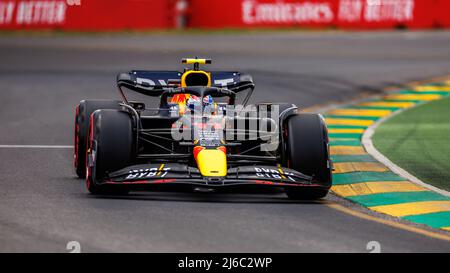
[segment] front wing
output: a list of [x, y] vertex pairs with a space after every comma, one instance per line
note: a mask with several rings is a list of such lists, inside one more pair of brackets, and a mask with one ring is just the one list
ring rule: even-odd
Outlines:
[[323, 187], [325, 186], [315, 182], [313, 178], [291, 169], [271, 166], [247, 166], [232, 168], [228, 169], [226, 177], [203, 177], [197, 168], [191, 167], [181, 164], [159, 164], [155, 165], [149, 164], [136, 165], [127, 167], [109, 174], [107, 178], [99, 184], [120, 185], [159, 185], [163, 184], [182, 185], [187, 185], [199, 187], [225, 187], [250, 185], [273, 186], [283, 187], [298, 186], [310, 186]]

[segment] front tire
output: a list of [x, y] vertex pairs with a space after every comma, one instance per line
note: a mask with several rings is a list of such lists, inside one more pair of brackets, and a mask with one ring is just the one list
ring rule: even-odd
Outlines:
[[86, 178], [86, 163], [85, 159], [89, 125], [89, 121], [91, 114], [95, 111], [99, 109], [120, 109], [119, 101], [109, 100], [82, 100], [76, 107], [75, 121], [74, 132], [74, 166], [76, 174], [80, 178]]
[[286, 142], [287, 167], [295, 170], [306, 175], [313, 176], [313, 182], [321, 187], [287, 187], [286, 192], [287, 196], [292, 199], [303, 200], [311, 200], [323, 198], [327, 195], [332, 183], [332, 169], [328, 146], [328, 135], [326, 126], [322, 117], [317, 114], [301, 113], [303, 114], [293, 115], [287, 121], [286, 128], [287, 144]]
[[130, 190], [121, 185], [102, 185], [102, 182], [106, 180], [109, 173], [123, 168], [132, 164], [135, 158], [135, 142], [133, 130], [134, 126], [133, 118], [127, 112], [116, 110], [104, 110], [96, 110], [91, 116], [90, 120], [88, 148], [86, 155], [86, 162], [88, 162], [87, 170], [86, 185], [89, 192], [93, 194], [127, 194]]

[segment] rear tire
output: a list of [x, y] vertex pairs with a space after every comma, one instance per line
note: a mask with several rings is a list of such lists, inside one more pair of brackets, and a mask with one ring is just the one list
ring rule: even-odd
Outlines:
[[313, 176], [313, 182], [322, 185], [319, 187], [310, 188], [304, 187], [290, 187], [286, 188], [286, 193], [290, 199], [294, 199], [309, 200], [322, 198], [326, 196], [332, 183], [332, 172], [331, 161], [329, 156], [328, 141], [328, 135], [326, 126], [321, 116], [317, 114], [302, 113], [297, 115], [291, 116], [287, 121], [287, 136], [286, 143], [287, 167], [295, 170], [306, 175]]
[[108, 110], [102, 109], [94, 112], [91, 116], [89, 130], [88, 152], [86, 154], [86, 163], [91, 158], [91, 163], [87, 168], [86, 187], [93, 194], [127, 194], [130, 190], [121, 185], [101, 185], [107, 178], [108, 173], [121, 169], [132, 164], [135, 158], [135, 142], [133, 130], [134, 126], [133, 120], [127, 112], [116, 110]]
[[86, 149], [88, 132], [90, 115], [95, 111], [99, 109], [121, 109], [120, 102], [111, 100], [82, 100], [76, 108], [75, 122], [74, 131], [74, 166], [76, 174], [80, 178], [86, 178]]

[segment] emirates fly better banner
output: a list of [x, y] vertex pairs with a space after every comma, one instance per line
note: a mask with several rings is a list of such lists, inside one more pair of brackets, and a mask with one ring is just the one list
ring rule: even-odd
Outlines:
[[273, 2], [249, 0], [245, 0], [241, 2], [242, 8], [242, 19], [244, 24], [278, 24], [282, 23], [289, 24], [316, 23], [350, 22], [367, 23], [390, 22], [411, 22], [414, 18], [415, 0], [374, 0], [370, 1], [356, 0], [340, 0], [336, 5], [336, 1], [303, 1], [281, 2]]
[[15, 25], [19, 26], [34, 25], [59, 25], [65, 22], [67, 7], [67, 3], [64, 1], [0, 1], [0, 25], [5, 27]]
[[283, 0], [216, 0], [212, 1], [204, 0], [191, 0], [191, 12], [200, 16], [191, 16], [190, 27], [210, 27], [214, 28], [227, 27], [293, 27], [298, 26], [319, 27], [368, 28], [388, 28], [397, 27], [426, 28], [442, 26], [446, 25], [444, 17], [449, 18], [438, 13], [444, 8], [450, 13], [450, 0], [444, 0]]

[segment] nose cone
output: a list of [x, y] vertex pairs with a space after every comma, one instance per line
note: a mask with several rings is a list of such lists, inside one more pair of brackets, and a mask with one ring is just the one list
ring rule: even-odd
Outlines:
[[226, 149], [225, 147], [211, 148], [207, 148], [198, 146], [194, 148], [194, 157], [197, 163], [198, 168], [202, 176], [213, 177], [223, 177], [227, 175], [227, 168]]

